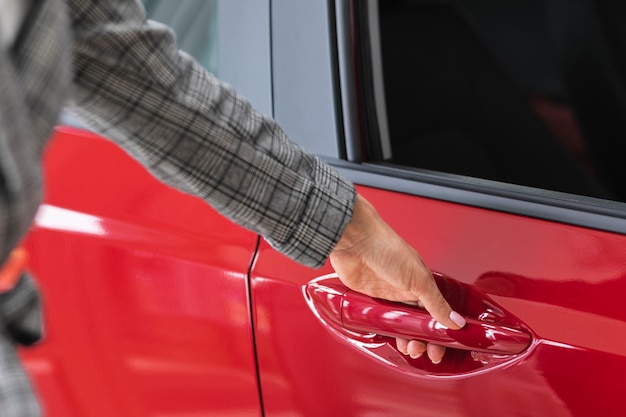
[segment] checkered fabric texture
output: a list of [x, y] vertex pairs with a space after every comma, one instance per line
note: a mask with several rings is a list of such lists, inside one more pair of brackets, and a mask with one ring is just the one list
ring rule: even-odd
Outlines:
[[232, 220], [264, 236], [275, 249], [306, 265], [319, 266], [323, 264], [351, 216], [355, 193], [353, 185], [327, 166], [292, 143], [274, 121], [256, 112], [229, 87], [221, 83], [186, 54], [177, 51], [174, 34], [161, 24], [146, 21], [142, 7], [136, 2], [120, 0], [104, 1], [69, 1], [75, 37], [74, 55], [75, 75], [72, 110], [95, 130], [120, 144], [164, 182], [202, 198]]
[[[38, 0], [33, 2], [26, 15], [24, 24], [13, 44], [0, 49], [0, 264], [4, 263], [10, 252], [23, 236], [31, 223], [40, 200], [41, 190], [40, 162], [42, 151], [66, 99], [70, 78], [69, 64], [71, 57], [68, 15], [62, 0]], [[39, 329], [39, 315], [36, 288], [27, 277], [13, 290], [0, 296], [0, 417], [32, 417], [40, 415], [40, 410], [29, 381], [23, 371], [15, 351], [15, 344], [22, 341], [20, 336]]]
[[[264, 236], [273, 247], [300, 263], [313, 267], [323, 265], [351, 217], [356, 193], [352, 184], [326, 165], [291, 142], [273, 120], [258, 113], [230, 87], [220, 82], [186, 54], [177, 50], [174, 35], [166, 26], [146, 20], [141, 3], [131, 0], [34, 0], [18, 38], [10, 50], [0, 49], [0, 236], [0, 263], [26, 232], [37, 208], [41, 193], [40, 156], [69, 91], [72, 111], [97, 132], [119, 144], [163, 182], [203, 199], [228, 218]], [[30, 417], [39, 415], [39, 409], [13, 350], [13, 342], [0, 331], [0, 417]], [[74, 39], [72, 44], [68, 35], [72, 30]], [[0, 317], [0, 328], [7, 327]], [[73, 60], [73, 73], [68, 67]]]

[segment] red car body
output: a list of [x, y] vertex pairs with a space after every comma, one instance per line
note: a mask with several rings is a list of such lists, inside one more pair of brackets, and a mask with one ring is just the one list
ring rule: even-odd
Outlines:
[[[356, 183], [358, 189], [401, 236], [420, 252], [450, 303], [470, 320], [471, 326], [456, 333], [436, 327], [420, 309], [349, 295], [338, 283], [329, 264], [319, 270], [307, 269], [276, 252], [260, 237], [226, 220], [203, 202], [161, 184], [113, 143], [81, 129], [59, 126], [45, 158], [45, 199], [26, 242], [33, 272], [41, 286], [45, 302], [46, 340], [20, 353], [49, 417], [344, 416], [624, 416], [626, 411], [621, 398], [626, 391], [626, 309], [622, 303], [626, 289], [625, 205], [614, 201], [582, 198], [512, 185], [477, 185], [463, 177], [433, 181], [433, 174], [354, 162], [350, 150], [327, 159]], [[317, 35], [287, 23], [316, 21], [308, 9], [319, 2], [304, 1], [272, 6], [274, 115], [294, 137], [307, 135], [307, 123], [327, 116], [317, 101], [295, 100], [302, 91], [277, 75], [304, 68], [296, 58], [291, 68], [280, 66], [294, 50], [283, 50], [280, 42], [295, 32], [305, 44]], [[433, 365], [425, 357], [413, 360], [397, 352], [392, 335], [414, 331], [450, 346], [441, 364]], [[340, 45], [338, 61], [308, 60], [305, 65], [333, 65], [329, 71], [344, 96], [327, 95], [343, 103], [340, 141], [350, 148], [350, 103], [343, 76], [334, 71], [346, 64]], [[319, 16], [337, 16], [339, 45], [350, 23], [340, 19], [355, 15], [350, 2], [338, 2]], [[292, 111], [306, 117], [301, 132], [288, 117]], [[351, 114], [357, 126], [360, 107]]]

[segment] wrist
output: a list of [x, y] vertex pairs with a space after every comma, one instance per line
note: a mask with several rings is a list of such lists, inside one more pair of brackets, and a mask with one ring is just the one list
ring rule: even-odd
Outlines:
[[357, 194], [353, 211], [353, 215], [351, 220], [345, 228], [340, 239], [333, 250], [333, 252], [352, 248], [364, 241], [374, 233], [376, 228], [374, 226], [380, 221], [380, 217], [374, 207], [363, 197], [359, 194]]

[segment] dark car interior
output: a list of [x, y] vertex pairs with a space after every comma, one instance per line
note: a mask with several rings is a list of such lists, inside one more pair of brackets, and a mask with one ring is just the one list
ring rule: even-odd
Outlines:
[[[383, 158], [374, 145], [368, 148], [367, 160], [469, 176], [575, 194], [626, 201], [626, 169], [620, 160], [626, 152], [626, 94], [624, 83], [626, 72], [626, 29], [621, 18], [626, 16], [626, 3], [615, 0], [455, 0], [449, 1], [385, 0], [378, 5], [385, 105], [387, 113], [391, 158]], [[366, 70], [362, 78], [368, 82]]]

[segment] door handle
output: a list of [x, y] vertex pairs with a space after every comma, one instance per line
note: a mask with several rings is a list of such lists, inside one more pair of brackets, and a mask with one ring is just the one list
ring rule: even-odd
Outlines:
[[512, 355], [522, 353], [531, 344], [531, 335], [523, 329], [506, 325], [498, 324], [465, 316], [467, 323], [461, 330], [451, 330], [435, 321], [426, 310], [408, 305], [373, 298], [349, 289], [338, 280], [323, 280], [307, 284], [305, 291], [312, 306], [325, 319], [346, 330], [357, 333], [374, 333], [378, 335], [420, 340], [426, 342], [457, 349], [503, 355]]

